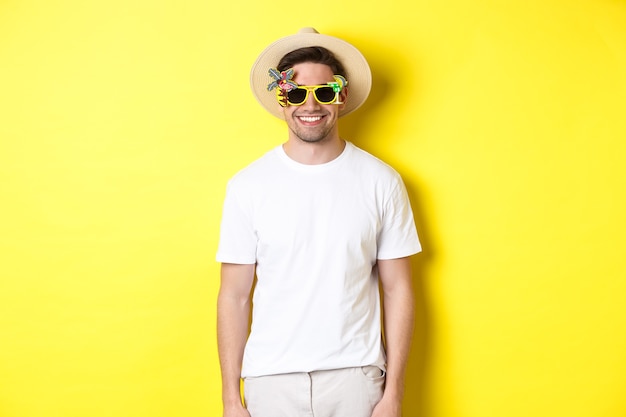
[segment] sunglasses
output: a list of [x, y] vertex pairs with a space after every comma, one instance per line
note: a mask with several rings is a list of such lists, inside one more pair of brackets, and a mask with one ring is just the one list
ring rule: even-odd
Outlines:
[[304, 104], [308, 98], [309, 92], [313, 92], [316, 101], [321, 104], [330, 104], [334, 103], [341, 104], [339, 100], [339, 94], [334, 87], [327, 85], [317, 85], [313, 86], [299, 86], [289, 91], [283, 91], [277, 88], [277, 97], [282, 106], [284, 102], [284, 94], [286, 94], [287, 102], [288, 104], [298, 106]]

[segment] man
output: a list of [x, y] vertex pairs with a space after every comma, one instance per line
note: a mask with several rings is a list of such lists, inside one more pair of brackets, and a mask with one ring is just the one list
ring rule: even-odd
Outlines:
[[[400, 417], [405, 369], [413, 327], [413, 299], [409, 256], [421, 251], [406, 190], [399, 175], [389, 166], [339, 137], [337, 119], [359, 107], [367, 98], [371, 85], [371, 70], [359, 50], [342, 40], [317, 33], [314, 29], [303, 29], [300, 33], [278, 40], [263, 51], [253, 66], [250, 85], [257, 99], [270, 113], [287, 121], [288, 140], [233, 176], [227, 187], [217, 260], [222, 262], [220, 290], [218, 300], [218, 344], [222, 374], [224, 417]], [[383, 291], [384, 347], [382, 338], [379, 281]], [[244, 406], [240, 394], [240, 378], [244, 378]], [[252, 326], [248, 334], [252, 300]]]

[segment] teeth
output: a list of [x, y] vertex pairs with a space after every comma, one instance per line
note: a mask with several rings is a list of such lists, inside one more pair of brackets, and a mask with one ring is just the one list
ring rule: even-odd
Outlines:
[[320, 116], [301, 116], [299, 117], [302, 121], [307, 122], [315, 122], [321, 120], [322, 117]]

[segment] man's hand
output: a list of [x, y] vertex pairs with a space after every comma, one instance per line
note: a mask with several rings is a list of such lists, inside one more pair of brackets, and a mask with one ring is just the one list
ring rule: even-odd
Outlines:
[[372, 413], [372, 417], [401, 417], [402, 411], [401, 402], [386, 398], [384, 395], [383, 397], [378, 403], [375, 407]]
[[238, 406], [224, 407], [223, 417], [251, 417], [248, 411], [241, 405]]

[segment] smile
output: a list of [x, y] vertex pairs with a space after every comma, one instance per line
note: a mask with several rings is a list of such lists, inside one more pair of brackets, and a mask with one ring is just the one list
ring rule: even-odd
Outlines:
[[304, 122], [311, 123], [316, 122], [322, 119], [322, 116], [298, 116], [299, 119]]

